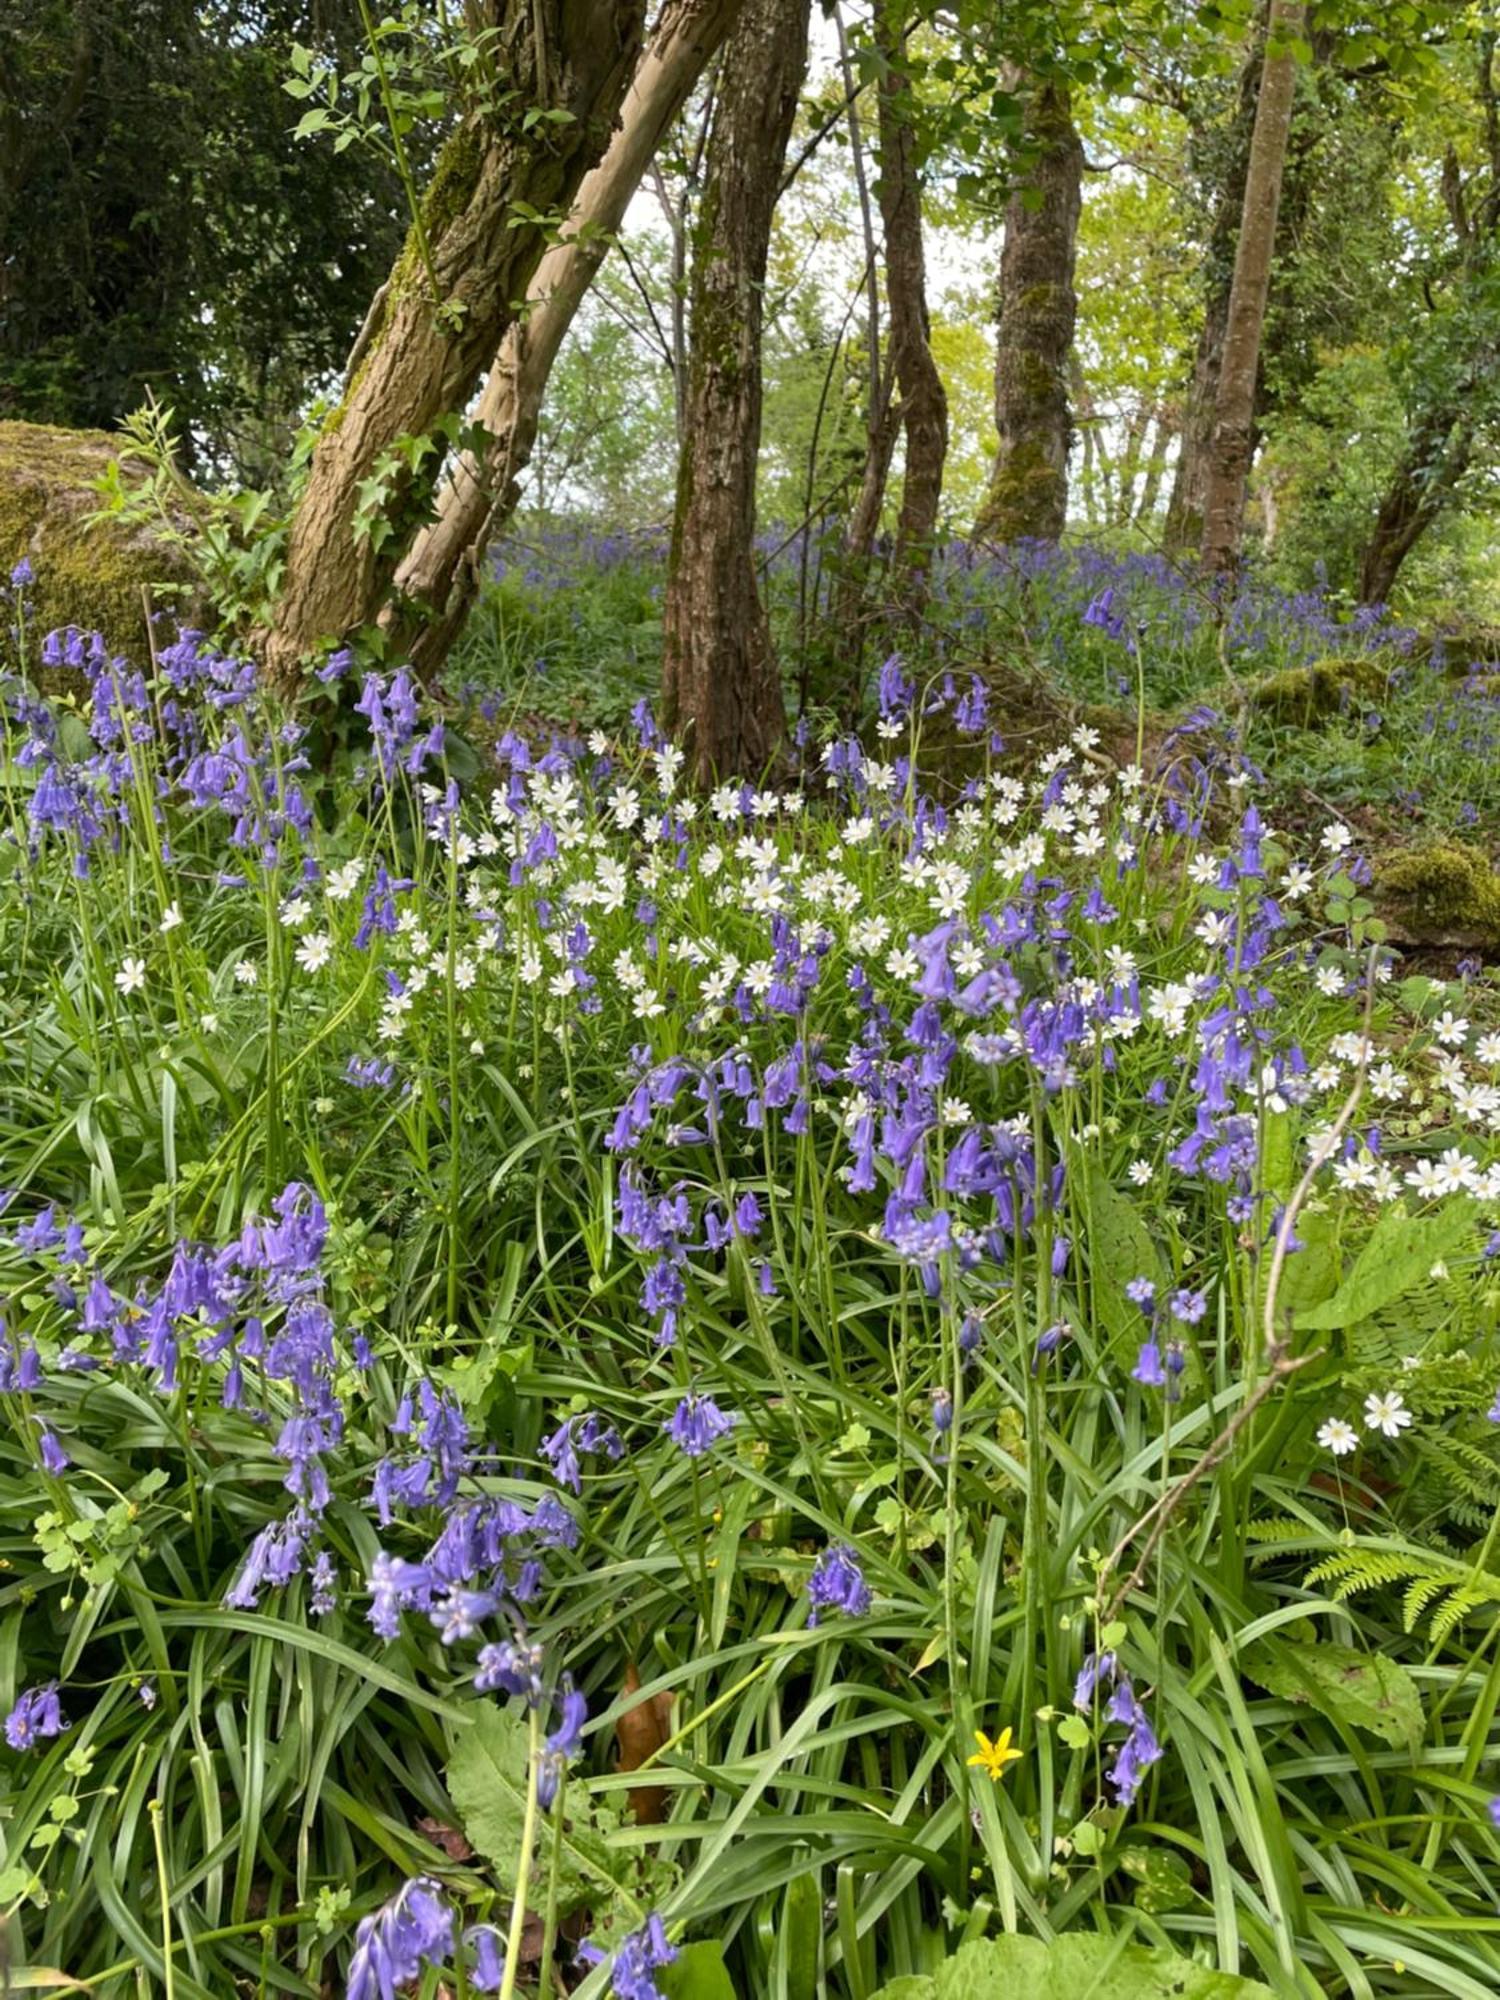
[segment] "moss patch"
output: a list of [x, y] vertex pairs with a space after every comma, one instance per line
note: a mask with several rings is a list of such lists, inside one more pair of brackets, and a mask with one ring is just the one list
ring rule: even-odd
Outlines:
[[6, 576], [23, 557], [29, 557], [36, 575], [31, 594], [33, 629], [39, 632], [70, 623], [103, 632], [112, 646], [136, 652], [143, 639], [142, 584], [161, 585], [186, 580], [182, 556], [142, 527], [89, 521], [101, 501], [92, 486], [118, 454], [118, 442], [106, 432], [71, 430], [0, 421], [0, 571]]
[[1305, 728], [1352, 705], [1382, 698], [1388, 686], [1387, 672], [1378, 660], [1361, 656], [1331, 657], [1284, 671], [1259, 682], [1250, 692], [1254, 708], [1275, 721]]
[[1385, 859], [1377, 873], [1376, 884], [1380, 902], [1409, 941], [1460, 944], [1500, 952], [1500, 877], [1483, 851], [1463, 842], [1451, 842], [1397, 853]]

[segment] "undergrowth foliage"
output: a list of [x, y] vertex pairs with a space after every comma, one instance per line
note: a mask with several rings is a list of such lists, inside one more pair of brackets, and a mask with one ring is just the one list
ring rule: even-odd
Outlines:
[[[991, 730], [984, 680], [881, 670], [877, 727], [806, 748], [799, 778], [689, 797], [646, 709], [616, 736], [488, 742], [420, 698], [407, 673], [334, 656], [300, 719], [280, 713], [248, 664], [185, 632], [128, 661], [88, 634], [31, 635], [18, 571], [5, 686], [0, 1296], [0, 1708], [7, 1714], [0, 1885], [12, 1959], [110, 1994], [577, 1992], [592, 1996], [1003, 1993], [1022, 1975], [1196, 1993], [1210, 1966], [1252, 1991], [1488, 1995], [1500, 1977], [1493, 1895], [1500, 1615], [1500, 1012], [1492, 979], [1404, 977], [1373, 913], [1355, 834], [1334, 818], [1305, 847], [1267, 822], [1248, 760], [1199, 716], [1142, 764], [1116, 765], [1086, 726], [1018, 768]], [[962, 779], [926, 789], [922, 743], [963, 744]]]

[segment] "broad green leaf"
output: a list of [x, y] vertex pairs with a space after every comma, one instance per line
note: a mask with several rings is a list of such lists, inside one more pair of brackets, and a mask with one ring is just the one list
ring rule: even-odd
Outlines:
[[1190, 1868], [1181, 1855], [1170, 1849], [1159, 1847], [1128, 1847], [1118, 1854], [1119, 1867], [1136, 1882], [1134, 1900], [1138, 1909], [1154, 1914], [1185, 1907], [1195, 1899]]
[[[1278, 1320], [1289, 1311], [1301, 1325], [1304, 1313], [1324, 1303], [1336, 1289], [1338, 1267], [1335, 1247], [1337, 1232], [1336, 1219], [1325, 1211], [1298, 1216], [1294, 1234], [1304, 1247], [1288, 1255], [1283, 1267], [1278, 1293]], [[1269, 1253], [1263, 1260], [1261, 1298], [1270, 1262]], [[1257, 1324], [1262, 1307], [1257, 1299]]]
[[797, 1877], [788, 1884], [784, 1900], [780, 1946], [786, 1974], [786, 2000], [816, 2000], [823, 1932], [822, 1898], [817, 1874], [810, 1872]]
[[739, 2000], [724, 1964], [722, 1946], [716, 1939], [680, 1947], [676, 1960], [655, 1976], [665, 2000]]
[[1244, 1671], [1268, 1692], [1295, 1702], [1307, 1703], [1323, 1714], [1380, 1735], [1395, 1748], [1415, 1747], [1423, 1734], [1423, 1711], [1418, 1688], [1407, 1669], [1380, 1652], [1368, 1653], [1331, 1642], [1295, 1644], [1269, 1639], [1251, 1648], [1241, 1661]]
[[1135, 1276], [1147, 1276], [1159, 1283], [1163, 1277], [1157, 1248], [1137, 1203], [1113, 1184], [1098, 1162], [1091, 1157], [1085, 1162], [1084, 1195], [1089, 1226], [1088, 1255], [1094, 1312], [1115, 1346], [1132, 1349], [1141, 1337], [1144, 1324], [1140, 1309], [1125, 1296], [1125, 1285]]
[[1066, 2000], [1272, 2000], [1270, 1989], [1257, 1982], [1207, 1968], [1166, 1949], [1155, 1950], [1096, 1935], [1074, 1933], [1049, 1943], [1016, 1935], [964, 1945], [929, 1982], [903, 1980], [881, 1989], [874, 2000]]
[[1389, 1305], [1426, 1280], [1434, 1263], [1457, 1249], [1473, 1228], [1474, 1208], [1470, 1200], [1449, 1198], [1429, 1214], [1409, 1216], [1399, 1209], [1385, 1212], [1348, 1274], [1332, 1297], [1297, 1314], [1298, 1327], [1307, 1330], [1330, 1330], [1349, 1327]]
[[[509, 1892], [517, 1881], [528, 1781], [529, 1728], [523, 1712], [488, 1704], [478, 1707], [473, 1723], [459, 1737], [446, 1769], [448, 1791], [469, 1842], [494, 1867], [500, 1884]], [[560, 1845], [560, 1898], [566, 1909], [610, 1899], [618, 1878], [608, 1848], [589, 1822], [587, 1795], [582, 1786], [570, 1786], [564, 1803], [566, 1822]], [[539, 1880], [553, 1841], [550, 1822], [544, 1822], [533, 1859], [533, 1875]]]

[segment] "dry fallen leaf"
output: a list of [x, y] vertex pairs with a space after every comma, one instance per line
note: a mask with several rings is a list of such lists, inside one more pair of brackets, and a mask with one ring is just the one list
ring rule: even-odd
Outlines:
[[[640, 1769], [669, 1740], [672, 1729], [673, 1695], [664, 1691], [633, 1704], [622, 1713], [616, 1723], [618, 1749], [617, 1768], [624, 1773]], [[666, 1816], [666, 1787], [644, 1786], [633, 1789], [630, 1795], [633, 1815], [638, 1824], [659, 1824]], [[642, 1684], [635, 1662], [627, 1664], [623, 1690], [627, 1696], [638, 1691]]]

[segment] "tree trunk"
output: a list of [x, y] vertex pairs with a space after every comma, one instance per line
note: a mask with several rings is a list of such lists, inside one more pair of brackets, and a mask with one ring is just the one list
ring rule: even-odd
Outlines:
[[1204, 489], [1203, 568], [1212, 575], [1233, 571], [1239, 560], [1246, 486], [1253, 449], [1256, 389], [1282, 185], [1295, 93], [1297, 61], [1292, 45], [1305, 29], [1307, 8], [1303, 0], [1273, 0], [1249, 162], [1218, 384], [1210, 460]]
[[1473, 459], [1475, 428], [1472, 417], [1451, 408], [1429, 414], [1420, 425], [1386, 488], [1361, 561], [1360, 601], [1367, 605], [1387, 602], [1402, 563], [1423, 534], [1443, 514]]
[[481, 454], [464, 452], [441, 489], [435, 519], [422, 529], [395, 573], [395, 602], [384, 621], [426, 674], [441, 664], [479, 589], [484, 559], [499, 526], [513, 512], [534, 443], [546, 385], [561, 345], [661, 141], [728, 31], [741, 0], [666, 0], [623, 102], [621, 121], [602, 161], [585, 177], [559, 241], [541, 258], [527, 290], [526, 308], [505, 333], [474, 414], [488, 436]]
[[1029, 188], [1017, 190], [1008, 204], [998, 299], [995, 410], [999, 447], [987, 496], [974, 526], [976, 536], [1000, 542], [1029, 538], [1057, 541], [1066, 521], [1071, 427], [1066, 372], [1076, 319], [1075, 252], [1081, 201], [1083, 150], [1072, 121], [1067, 87], [1051, 81], [1033, 91], [1026, 114], [1026, 136], [1036, 153]]
[[[285, 574], [265, 652], [273, 675], [293, 684], [312, 650], [375, 620], [406, 534], [416, 526], [407, 466], [423, 438], [435, 463], [441, 463], [440, 419], [464, 409], [483, 365], [494, 355], [547, 245], [552, 212], [568, 209], [581, 180], [603, 151], [639, 50], [645, 0], [492, 0], [514, 106], [494, 117], [469, 113], [446, 145], [389, 288], [362, 362], [320, 438], [292, 524]], [[517, 110], [536, 108], [567, 114], [524, 130]]]
[[1158, 409], [1152, 413], [1151, 427], [1144, 453], [1145, 473], [1142, 491], [1134, 516], [1135, 523], [1149, 525], [1155, 518], [1165, 464], [1165, 456], [1171, 436], [1171, 425], [1166, 413]]
[[887, 302], [890, 330], [887, 368], [899, 393], [904, 446], [902, 502], [897, 529], [894, 588], [899, 603], [909, 615], [917, 611], [923, 598], [937, 522], [948, 441], [947, 397], [931, 351], [911, 74], [904, 66], [901, 20], [885, 5], [876, 12], [876, 39], [883, 62], [878, 93], [879, 176], [877, 191], [884, 228]]
[[1264, 56], [1265, 11], [1269, 0], [1262, 0], [1245, 62], [1241, 70], [1234, 112], [1224, 142], [1225, 152], [1219, 172], [1205, 259], [1207, 282], [1203, 321], [1195, 350], [1193, 370], [1184, 408], [1180, 445], [1163, 531], [1166, 548], [1177, 552], [1197, 548], [1202, 538], [1205, 488], [1234, 267]]
[[695, 234], [686, 437], [681, 456], [664, 617], [663, 718], [666, 728], [686, 740], [691, 773], [697, 783], [735, 772], [754, 774], [766, 765], [784, 736], [785, 716], [778, 670], [758, 589], [754, 557], [755, 479], [761, 420], [761, 341], [764, 288], [772, 215], [807, 60], [808, 0], [747, 0], [727, 45], [706, 155], [705, 185]]

